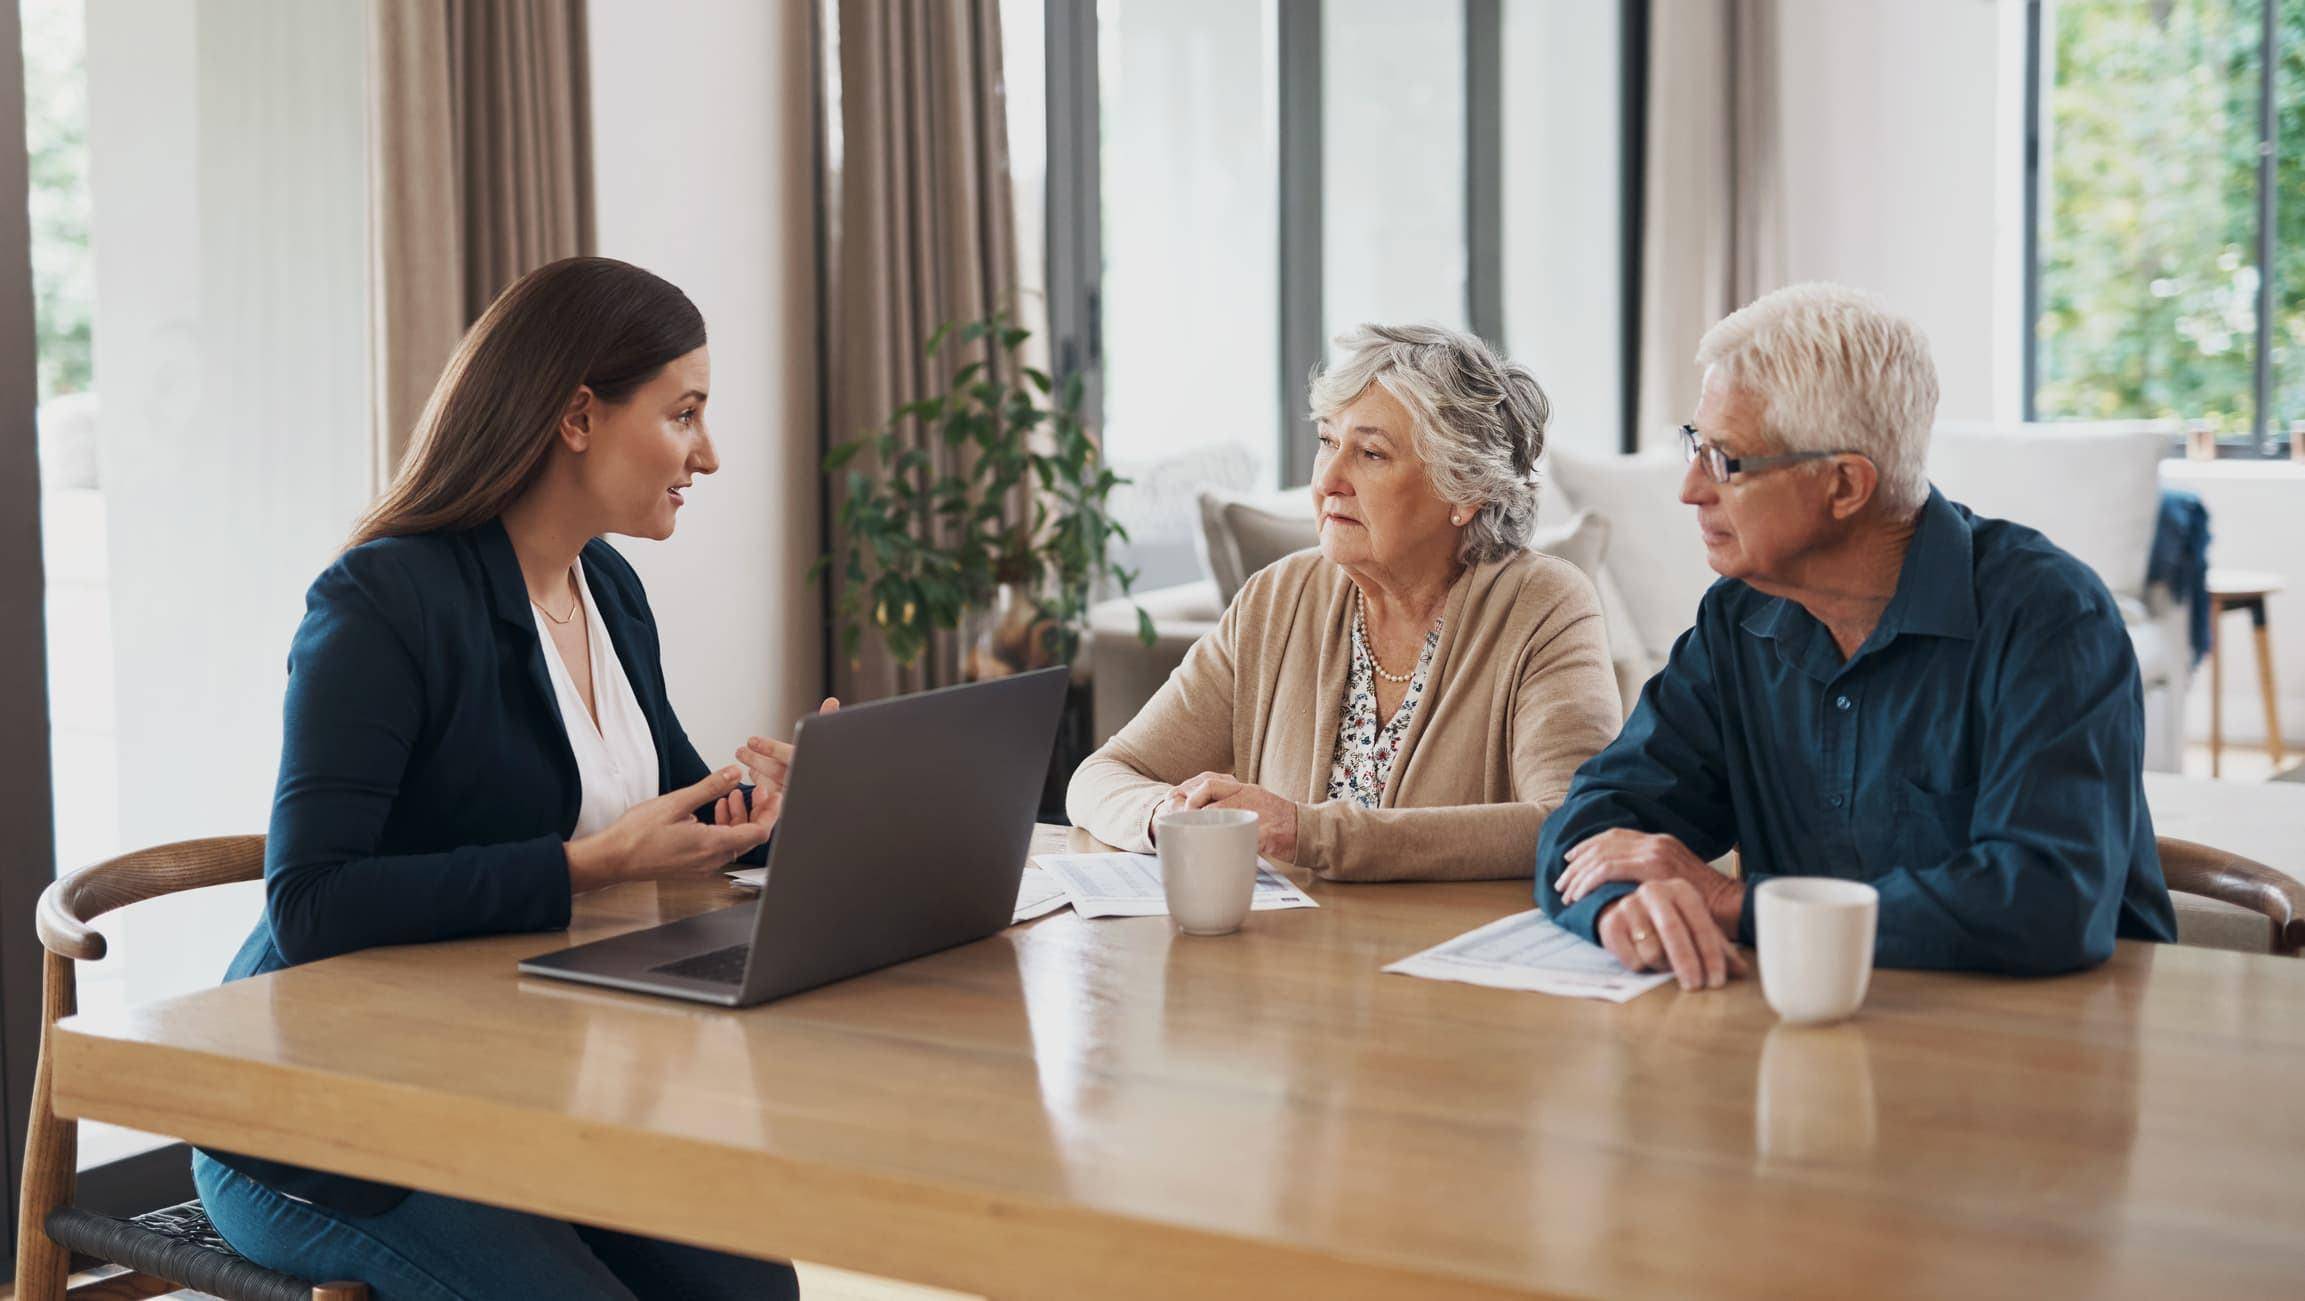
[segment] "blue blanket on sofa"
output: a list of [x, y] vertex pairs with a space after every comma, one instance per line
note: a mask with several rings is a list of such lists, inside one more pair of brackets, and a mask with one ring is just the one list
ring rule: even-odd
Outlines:
[[2196, 493], [2177, 489], [2163, 489], [2149, 558], [2147, 583], [2161, 583], [2187, 604], [2194, 665], [2210, 650], [2211, 616], [2207, 588], [2211, 535], [2208, 509]]

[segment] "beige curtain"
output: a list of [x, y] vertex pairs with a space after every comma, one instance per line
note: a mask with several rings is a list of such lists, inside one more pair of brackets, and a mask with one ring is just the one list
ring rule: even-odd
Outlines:
[[[1017, 255], [1002, 95], [999, 0], [839, 0], [836, 31], [827, 35], [837, 44], [839, 159], [827, 187], [834, 219], [828, 271], [827, 429], [836, 442], [877, 426], [895, 409], [940, 385], [950, 370], [975, 357], [949, 350], [932, 362], [922, 346], [938, 325], [1012, 307]], [[855, 666], [836, 654], [835, 691], [843, 698], [867, 699], [948, 684], [960, 678], [958, 637], [944, 633], [913, 667], [895, 666], [868, 633]], [[952, 455], [916, 427], [905, 432], [942, 458]]]
[[1784, 283], [1784, 189], [1779, 147], [1778, 0], [1675, 0], [1653, 7], [1651, 31], [1637, 433], [1643, 450], [1662, 445], [1695, 408], [1703, 379], [1692, 360], [1703, 333], [1722, 316]]
[[380, 487], [393, 476], [424, 404], [463, 331], [507, 284], [538, 264], [594, 250], [594, 226], [585, 0], [371, 0], [372, 371], [376, 484]]

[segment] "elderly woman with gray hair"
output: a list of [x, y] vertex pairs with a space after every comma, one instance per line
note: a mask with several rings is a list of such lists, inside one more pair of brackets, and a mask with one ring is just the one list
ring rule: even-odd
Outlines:
[[1320, 544], [1257, 572], [1144, 710], [1077, 771], [1067, 804], [1074, 823], [1117, 848], [1148, 851], [1162, 810], [1213, 806], [1258, 812], [1260, 852], [1333, 880], [1470, 879], [1529, 876], [1538, 832], [1579, 765], [1611, 740], [1622, 716], [1596, 596], [1587, 578], [1568, 562], [1527, 549], [1539, 499], [1536, 469], [1550, 406], [1533, 377], [1471, 336], [1433, 326], [1365, 326], [1337, 340], [1343, 359], [1311, 385], [1319, 443], [1312, 486]]

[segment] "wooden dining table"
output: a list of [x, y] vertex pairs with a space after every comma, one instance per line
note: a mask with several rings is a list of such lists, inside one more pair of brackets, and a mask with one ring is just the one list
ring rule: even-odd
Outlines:
[[[1307, 886], [1319, 908], [1257, 913], [1232, 937], [1183, 937], [1165, 917], [1085, 920], [1068, 910], [901, 966], [734, 1012], [517, 975], [516, 959], [742, 900], [718, 881], [627, 885], [581, 898], [570, 930], [361, 952], [142, 1006], [65, 1020], [53, 1038], [57, 1111], [410, 1187], [754, 1255], [787, 1257], [1003, 1298], [2264, 1295], [2305, 1293], [2305, 961], [2127, 942], [2098, 970], [2041, 980], [1880, 970], [1858, 1018], [1826, 1029], [1780, 1026], [1752, 980], [1693, 994], [1668, 986], [1619, 1005], [1382, 974], [1388, 963], [1530, 905], [1527, 882]], [[1035, 847], [1094, 847], [1047, 829]]]

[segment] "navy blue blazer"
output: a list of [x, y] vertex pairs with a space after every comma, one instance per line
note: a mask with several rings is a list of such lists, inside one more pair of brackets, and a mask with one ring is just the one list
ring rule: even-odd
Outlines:
[[[492, 521], [467, 531], [377, 539], [345, 552], [313, 582], [289, 658], [281, 761], [265, 856], [266, 909], [225, 976], [228, 981], [369, 947], [566, 927], [572, 902], [564, 848], [580, 815], [581, 783], [518, 562], [502, 523]], [[581, 552], [586, 581], [654, 739], [661, 792], [694, 784], [711, 771], [683, 732], [666, 694], [657, 631], [636, 572], [610, 545], [596, 538]], [[245, 1157], [210, 1155], [284, 1192], [353, 1213], [375, 1214], [399, 1202], [405, 1190]], [[765, 845], [746, 859], [765, 862]]]

